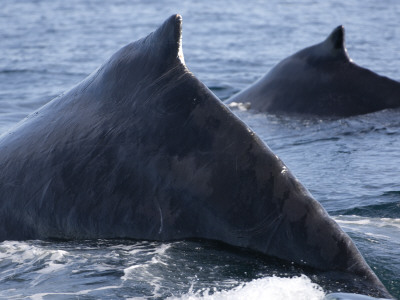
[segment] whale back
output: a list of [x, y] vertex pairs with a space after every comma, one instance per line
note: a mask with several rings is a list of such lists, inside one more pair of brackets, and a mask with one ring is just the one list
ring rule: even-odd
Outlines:
[[348, 55], [345, 45], [345, 34], [343, 26], [338, 26], [324, 41], [299, 51], [284, 59], [271, 69], [267, 74], [252, 85], [230, 98], [226, 103], [250, 103], [252, 109], [260, 111], [281, 114], [292, 114], [315, 115], [332, 117], [344, 117], [372, 112], [388, 108], [396, 108], [400, 106], [400, 83], [384, 76], [379, 75], [354, 63]]

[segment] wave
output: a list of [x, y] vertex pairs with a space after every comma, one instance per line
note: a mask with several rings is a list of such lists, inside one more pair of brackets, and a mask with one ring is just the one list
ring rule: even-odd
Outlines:
[[87, 76], [88, 74], [80, 72], [68, 72], [64, 70], [56, 71], [53, 70], [51, 71], [47, 69], [9, 69], [5, 68], [7, 69], [0, 69], [0, 74], [26, 74], [30, 73], [31, 74], [41, 74], [58, 75], [77, 76], [84, 77], [82, 76]]
[[391, 218], [395, 219], [396, 218], [400, 218], [400, 201], [395, 202], [383, 203], [355, 207], [347, 209], [339, 210], [333, 213], [335, 215], [354, 215], [364, 217], [370, 217]]
[[347, 225], [345, 224], [357, 226], [359, 225], [361, 226], [365, 226], [367, 225], [376, 228], [388, 227], [395, 229], [400, 229], [400, 218], [390, 218], [370, 217], [366, 217], [355, 215], [341, 215], [337, 216], [332, 217], [341, 225]]
[[355, 293], [366, 292], [355, 286], [351, 286], [353, 279], [342, 273], [324, 272], [286, 262], [222, 244], [209, 241], [180, 241], [168, 243], [121, 240], [96, 240], [92, 241], [28, 241], [24, 242], [8, 241], [0, 243], [0, 298], [15, 299], [27, 298], [40, 299], [52, 296], [82, 296], [102, 298], [106, 295], [116, 297], [126, 298], [137, 296], [155, 299], [230, 299], [242, 299], [244, 294], [249, 299], [322, 299], [325, 293], [344, 291]]

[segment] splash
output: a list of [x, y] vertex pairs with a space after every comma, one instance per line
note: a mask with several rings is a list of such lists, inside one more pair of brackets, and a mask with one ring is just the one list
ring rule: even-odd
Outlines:
[[325, 294], [321, 287], [314, 283], [305, 275], [291, 278], [269, 277], [254, 280], [248, 283], [242, 284], [230, 290], [218, 291], [210, 289], [194, 292], [191, 290], [186, 294], [182, 295], [179, 297], [170, 297], [169, 300], [195, 300], [199, 299], [208, 300], [224, 300], [241, 299], [252, 300], [265, 299], [284, 300], [293, 299], [316, 300], [324, 298]]

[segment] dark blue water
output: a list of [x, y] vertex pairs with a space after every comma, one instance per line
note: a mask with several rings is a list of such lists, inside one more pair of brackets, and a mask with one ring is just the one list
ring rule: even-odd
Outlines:
[[[400, 79], [400, 29], [399, 25], [400, 1], [267, 1], [127, 1], [62, 0], [26, 1], [2, 0], [0, 11], [0, 133], [5, 131], [28, 114], [83, 79], [122, 46], [150, 33], [172, 13], [183, 15], [183, 48], [187, 67], [222, 99], [226, 99], [261, 76], [280, 60], [300, 49], [323, 40], [339, 23], [345, 26], [349, 56], [358, 64], [395, 79]], [[339, 287], [301, 269], [234, 249], [199, 241], [176, 242], [167, 244], [129, 241], [48, 242], [40, 241], [16, 242], [8, 241], [0, 244], [0, 297], [19, 299], [26, 296], [35, 299], [159, 298], [176, 297], [180, 299], [207, 298], [211, 292], [216, 299], [264, 298], [289, 299], [320, 299], [323, 294]], [[339, 120], [299, 119], [236, 111], [239, 116], [252, 127], [321, 203], [353, 239], [368, 262], [394, 296], [400, 298], [400, 110], [393, 110]]]

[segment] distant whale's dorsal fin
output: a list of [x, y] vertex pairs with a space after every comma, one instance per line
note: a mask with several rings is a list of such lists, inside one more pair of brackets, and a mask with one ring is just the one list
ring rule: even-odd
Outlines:
[[294, 55], [310, 62], [317, 62], [321, 60], [328, 61], [337, 61], [346, 62], [351, 61], [347, 53], [345, 45], [345, 34], [344, 27], [341, 25], [334, 29], [331, 33], [324, 41], [320, 43], [304, 49]]
[[[184, 64], [184, 60], [182, 48], [182, 17], [177, 14], [171, 16], [155, 31], [149, 36], [154, 40], [157, 40], [159, 43], [158, 51], [164, 51], [163, 56], [177, 58]], [[156, 43], [153, 43], [152, 46], [153, 48]]]
[[345, 43], [344, 45], [345, 40], [345, 36], [344, 27], [341, 25], [334, 29], [324, 42], [326, 44], [334, 50], [340, 51], [345, 49]]
[[320, 45], [322, 53], [324, 56], [329, 57], [336, 59], [341, 59], [350, 60], [345, 45], [345, 31], [344, 27], [341, 25], [337, 27], [336, 27], [326, 39]]

